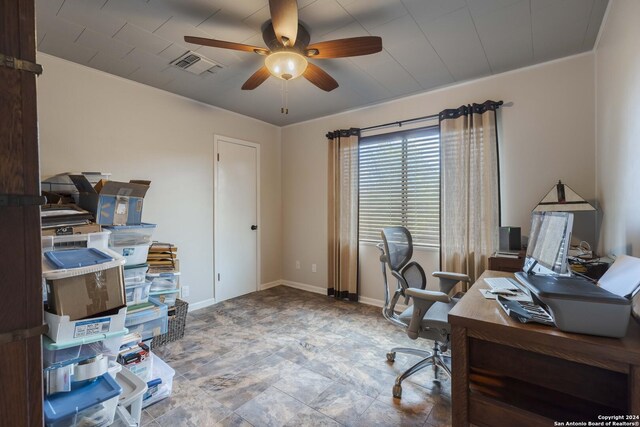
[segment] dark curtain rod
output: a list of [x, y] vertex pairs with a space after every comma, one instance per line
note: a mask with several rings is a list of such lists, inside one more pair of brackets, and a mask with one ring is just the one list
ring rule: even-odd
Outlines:
[[[384, 124], [376, 125], [363, 128], [360, 129], [361, 132], [384, 128], [394, 126], [400, 127], [404, 124], [435, 119], [439, 118], [440, 114], [441, 113], [435, 114], [405, 120], [386, 123]], [[503, 101], [499, 101], [494, 104], [497, 106], [503, 105]]]
[[424, 116], [405, 120], [392, 122], [363, 128], [360, 128], [361, 132], [377, 129], [394, 126], [400, 127], [404, 124], [410, 123], [418, 121], [423, 121], [438, 118], [440, 114], [431, 114], [433, 115]]

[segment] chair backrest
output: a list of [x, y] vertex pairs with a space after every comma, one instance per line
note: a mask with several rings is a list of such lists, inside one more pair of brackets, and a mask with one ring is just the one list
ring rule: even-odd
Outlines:
[[386, 262], [392, 272], [400, 273], [403, 267], [408, 264], [412, 257], [413, 251], [412, 238], [408, 229], [404, 227], [387, 227], [382, 230], [381, 234], [383, 241], [386, 258]]
[[[393, 322], [407, 326], [395, 318], [394, 312], [395, 306], [401, 296], [405, 300], [405, 304], [409, 304], [409, 297], [405, 294], [404, 290], [410, 287], [424, 289], [426, 288], [426, 276], [422, 267], [416, 262], [411, 260], [413, 252], [412, 238], [408, 229], [404, 227], [389, 227], [382, 230], [381, 235], [383, 242], [377, 246], [382, 252], [380, 259], [382, 268], [385, 302], [383, 310], [384, 317]], [[397, 279], [398, 285], [392, 298], [390, 296], [387, 282], [386, 267], [388, 266], [392, 276]]]

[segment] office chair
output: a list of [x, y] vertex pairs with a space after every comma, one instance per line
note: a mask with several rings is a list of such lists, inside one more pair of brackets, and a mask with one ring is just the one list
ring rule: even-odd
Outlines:
[[[411, 339], [424, 338], [434, 340], [434, 346], [432, 351], [410, 348], [399, 347], [391, 349], [387, 354], [387, 360], [393, 362], [397, 353], [403, 353], [422, 357], [422, 359], [397, 377], [393, 389], [393, 396], [400, 399], [402, 392], [402, 380], [426, 367], [433, 366], [436, 378], [440, 367], [450, 379], [451, 372], [442, 353], [447, 351], [449, 344], [450, 326], [448, 322], [448, 313], [458, 300], [448, 295], [458, 282], [468, 283], [470, 279], [467, 275], [447, 272], [434, 272], [433, 276], [440, 279], [440, 291], [426, 291], [426, 275], [423, 268], [416, 262], [411, 260], [413, 252], [412, 236], [406, 227], [388, 227], [381, 232], [383, 242], [377, 245], [382, 254], [380, 258], [384, 280], [385, 302], [383, 309], [383, 316], [392, 323], [403, 328]], [[390, 298], [386, 271], [388, 265], [391, 275], [397, 279], [397, 287], [392, 299]], [[402, 296], [406, 305], [412, 299], [414, 303], [401, 313], [395, 313], [395, 305]]]

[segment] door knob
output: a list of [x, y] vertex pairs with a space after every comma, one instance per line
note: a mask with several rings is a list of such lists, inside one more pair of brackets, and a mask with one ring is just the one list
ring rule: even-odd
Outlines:
[[255, 230], [253, 231], [257, 230], [258, 226], [256, 225], [251, 225], [251, 230]]

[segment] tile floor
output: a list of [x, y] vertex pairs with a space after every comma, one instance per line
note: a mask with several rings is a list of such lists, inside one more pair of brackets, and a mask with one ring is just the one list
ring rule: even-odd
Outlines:
[[424, 340], [413, 341], [407, 338], [403, 331], [385, 320], [380, 309], [362, 304], [339, 301], [320, 295], [282, 286], [229, 300], [189, 314], [185, 336], [182, 340], [157, 349], [155, 353], [176, 370], [172, 397], [149, 407], [143, 413], [143, 426], [256, 426], [422, 426], [429, 427], [451, 425], [450, 382], [441, 374], [441, 383], [434, 382], [433, 371], [429, 368], [405, 381], [402, 400], [392, 398], [392, 388], [395, 377], [418, 358], [399, 354], [393, 364], [386, 361], [386, 352], [393, 346], [429, 347], [430, 343]]

